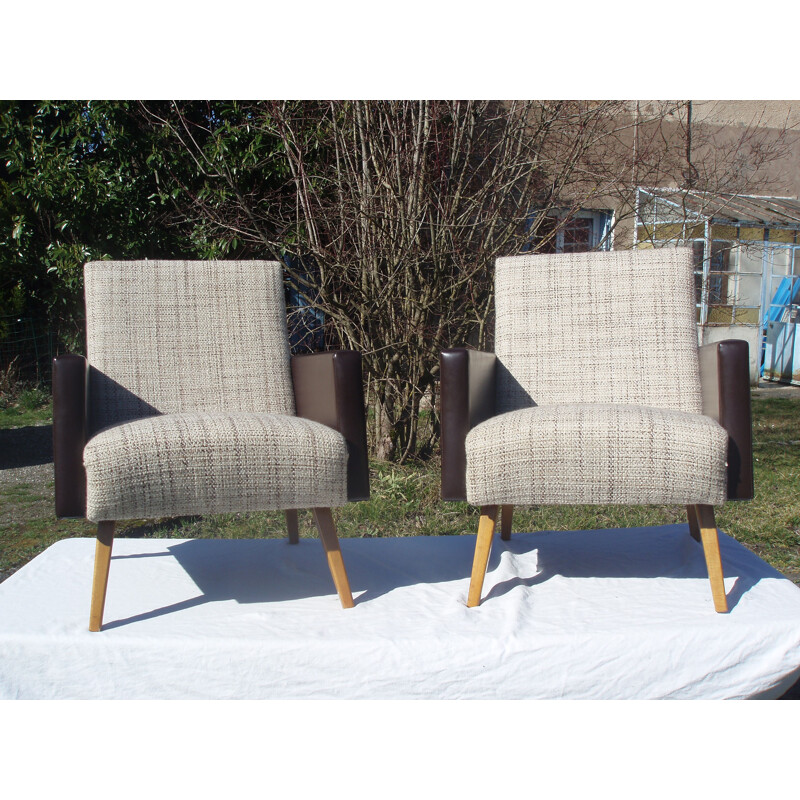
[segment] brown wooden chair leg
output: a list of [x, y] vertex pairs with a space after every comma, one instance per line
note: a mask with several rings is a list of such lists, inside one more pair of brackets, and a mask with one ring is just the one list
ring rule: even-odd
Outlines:
[[692, 505], [687, 505], [686, 509], [689, 527], [691, 536], [699, 543], [701, 542], [700, 528], [698, 521], [696, 507]]
[[507, 541], [511, 539], [513, 515], [514, 505], [503, 505], [501, 508], [501, 539]]
[[90, 613], [89, 630], [93, 632], [101, 631], [103, 617], [115, 525], [114, 521], [102, 521], [98, 523]]
[[298, 511], [295, 509], [290, 509], [285, 511], [285, 515], [289, 542], [291, 544], [299, 544], [299, 530]]
[[314, 508], [312, 513], [327, 555], [329, 568], [341, 603], [343, 608], [352, 608], [354, 604], [348, 579], [343, 561], [337, 534], [330, 508]]
[[695, 508], [711, 586], [715, 610], [721, 613], [728, 612], [728, 607], [724, 584], [724, 578], [719, 547], [718, 531], [716, 525], [713, 506], [705, 505], [696, 505]]
[[480, 604], [481, 594], [490, 552], [498, 511], [498, 505], [482, 506], [477, 538], [467, 604], [468, 607], [476, 607]]

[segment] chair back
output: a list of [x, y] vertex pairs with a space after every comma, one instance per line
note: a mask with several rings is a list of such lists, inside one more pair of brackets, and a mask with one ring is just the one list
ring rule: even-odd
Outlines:
[[294, 414], [282, 266], [276, 261], [92, 261], [84, 267], [89, 375], [88, 400], [90, 430], [160, 413], [195, 411], [252, 411]]
[[499, 258], [496, 263], [496, 327], [495, 350], [498, 357], [497, 413], [539, 405], [571, 403], [614, 403], [653, 406], [700, 413], [702, 405], [699, 374], [692, 252], [688, 247], [651, 250], [596, 252], [552, 255], [541, 254]]

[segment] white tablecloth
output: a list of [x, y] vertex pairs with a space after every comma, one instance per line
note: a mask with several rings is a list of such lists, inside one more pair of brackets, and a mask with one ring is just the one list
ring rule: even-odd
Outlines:
[[59, 541], [0, 585], [0, 698], [338, 698], [357, 699], [734, 698], [779, 696], [800, 677], [800, 589], [731, 538], [720, 535], [730, 614], [715, 614], [701, 547], [691, 539], [685, 524], [643, 529], [514, 534], [511, 543], [495, 538], [480, 608], [468, 609], [465, 604], [475, 536], [342, 539], [342, 549], [356, 602], [354, 609], [341, 610], [319, 540], [303, 540], [297, 547], [280, 540], [171, 540], [117, 539], [114, 544], [103, 632], [87, 632], [94, 539]]

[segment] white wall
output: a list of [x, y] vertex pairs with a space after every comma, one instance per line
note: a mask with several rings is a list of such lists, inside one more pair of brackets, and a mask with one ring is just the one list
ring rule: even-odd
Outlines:
[[701, 344], [707, 344], [729, 339], [742, 339], [748, 342], [749, 346], [750, 370], [750, 380], [752, 385], [757, 385], [759, 379], [761, 347], [761, 327], [751, 326], [733, 325], [731, 326], [706, 326], [702, 331]]

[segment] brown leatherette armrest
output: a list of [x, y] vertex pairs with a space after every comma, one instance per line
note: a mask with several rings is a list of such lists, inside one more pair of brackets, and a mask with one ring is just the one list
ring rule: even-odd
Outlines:
[[726, 340], [699, 347], [701, 384], [703, 397], [703, 413], [717, 420], [729, 433], [728, 466], [728, 500], [748, 500], [754, 497], [753, 457], [752, 448], [752, 422], [750, 392], [749, 345], [743, 340]]
[[54, 467], [55, 509], [56, 517], [84, 517], [86, 512], [86, 477], [83, 462], [83, 451], [86, 440], [86, 401], [87, 363], [84, 357], [76, 355], [63, 355], [54, 359], [52, 379], [53, 397], [53, 445]]
[[291, 366], [297, 415], [324, 424], [337, 430], [345, 437], [348, 450], [348, 472], [347, 477], [348, 501], [369, 500], [369, 472], [361, 360], [361, 354], [355, 351], [343, 350], [292, 356]]
[[469, 430], [495, 414], [496, 356], [492, 353], [458, 348], [442, 351], [440, 359], [441, 446], [441, 495], [443, 500], [458, 501], [466, 500], [466, 461], [465, 440]]

